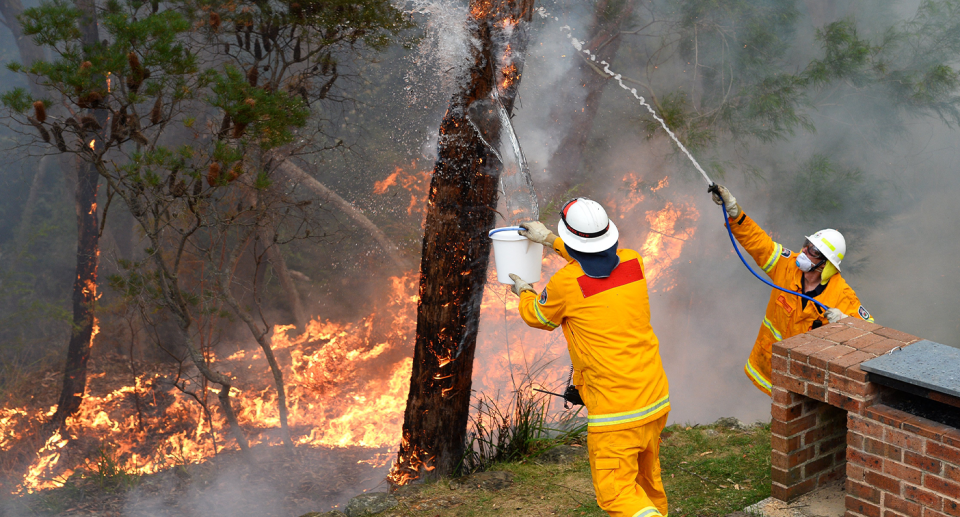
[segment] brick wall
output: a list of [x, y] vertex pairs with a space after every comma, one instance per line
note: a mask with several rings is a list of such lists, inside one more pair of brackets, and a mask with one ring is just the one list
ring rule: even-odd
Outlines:
[[850, 412], [848, 420], [847, 457], [847, 517], [960, 517], [960, 430], [900, 411], [878, 403], [868, 408], [861, 414]]
[[854, 318], [847, 319], [774, 344], [772, 360], [772, 438], [774, 451], [772, 455], [772, 495], [786, 502], [829, 482], [843, 477], [849, 464], [846, 444], [848, 415], [861, 415], [876, 402], [886, 389], [867, 381], [866, 373], [859, 368], [860, 363], [917, 341], [918, 337]]

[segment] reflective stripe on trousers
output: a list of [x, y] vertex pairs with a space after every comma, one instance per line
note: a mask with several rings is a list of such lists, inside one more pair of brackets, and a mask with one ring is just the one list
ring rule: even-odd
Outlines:
[[641, 420], [661, 410], [665, 407], [669, 406], [669, 394], [661, 399], [646, 407], [635, 410], [625, 412], [609, 414], [588, 415], [588, 427], [598, 427], [616, 425]]

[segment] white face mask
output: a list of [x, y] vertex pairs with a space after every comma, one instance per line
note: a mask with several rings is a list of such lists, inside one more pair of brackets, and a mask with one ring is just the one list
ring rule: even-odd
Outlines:
[[805, 272], [811, 271], [815, 266], [815, 265], [809, 258], [805, 253], [801, 252], [798, 256], [796, 260], [796, 264], [798, 268]]

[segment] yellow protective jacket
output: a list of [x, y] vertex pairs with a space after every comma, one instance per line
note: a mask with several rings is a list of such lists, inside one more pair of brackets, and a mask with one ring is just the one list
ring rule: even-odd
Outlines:
[[574, 368], [573, 384], [578, 388], [588, 411], [588, 431], [593, 432], [612, 431], [637, 427], [655, 420], [669, 411], [668, 384], [659, 353], [659, 344], [650, 324], [650, 311], [642, 258], [636, 251], [625, 249], [617, 250], [620, 262], [608, 278], [598, 279], [587, 276], [579, 264], [566, 252], [562, 239], [557, 238], [552, 248], [569, 262], [553, 276], [539, 296], [529, 290], [521, 293], [519, 307], [521, 317], [530, 326], [551, 331], [562, 326]]
[[[771, 391], [771, 356], [773, 343], [808, 331], [827, 323], [826, 317], [816, 304], [772, 288], [767, 309], [751, 354], [744, 368], [746, 374], [757, 387], [769, 395]], [[776, 285], [797, 292], [803, 292], [802, 276], [804, 272], [795, 264], [798, 253], [785, 248], [776, 242], [744, 212], [736, 218], [728, 220], [734, 235], [738, 241]], [[803, 293], [813, 297], [828, 307], [840, 309], [844, 314], [873, 322], [873, 318], [861, 304], [856, 294], [838, 272], [828, 279], [827, 285], [820, 286], [812, 292]]]

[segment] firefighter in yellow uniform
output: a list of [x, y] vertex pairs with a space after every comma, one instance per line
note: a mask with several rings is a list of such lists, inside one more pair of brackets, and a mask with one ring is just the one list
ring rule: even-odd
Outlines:
[[539, 222], [524, 223], [522, 234], [532, 241], [550, 246], [569, 263], [554, 275], [540, 294], [515, 274], [513, 291], [520, 296], [519, 309], [521, 316], [529, 326], [550, 331], [562, 326], [574, 368], [573, 380], [588, 411], [588, 448], [591, 471], [598, 505], [611, 516], [634, 517], [667, 516], [667, 500], [661, 479], [659, 460], [659, 436], [666, 423], [669, 407], [668, 384], [659, 353], [659, 344], [650, 324], [650, 311], [642, 258], [634, 250], [618, 249], [618, 230], [598, 203], [584, 198], [570, 200], [563, 208], [557, 236]]
[[828, 322], [833, 323], [851, 315], [873, 323], [873, 317], [862, 305], [855, 292], [840, 274], [839, 266], [845, 255], [846, 247], [844, 237], [837, 230], [825, 229], [807, 237], [801, 252], [793, 252], [775, 241], [748, 216], [744, 212], [727, 188], [718, 186], [719, 195], [713, 194], [715, 203], [726, 205], [728, 223], [736, 239], [777, 286], [813, 297], [830, 309], [825, 311], [807, 300], [773, 289], [754, 347], [744, 368], [747, 376], [763, 393], [771, 394], [771, 359], [773, 343], [817, 328]]

